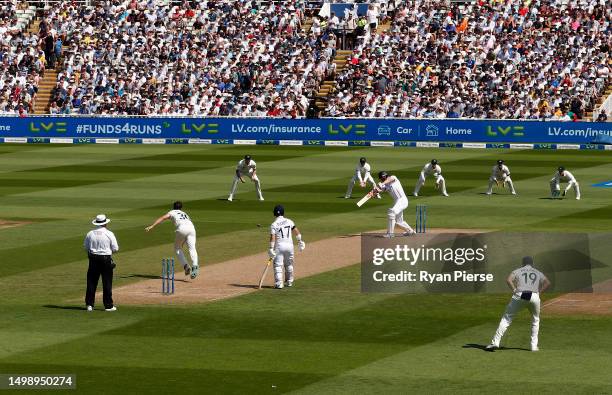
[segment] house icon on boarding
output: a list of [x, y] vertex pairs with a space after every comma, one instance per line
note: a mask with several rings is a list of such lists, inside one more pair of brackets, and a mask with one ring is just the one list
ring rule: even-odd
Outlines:
[[439, 130], [437, 126], [433, 125], [429, 124], [431, 125], [427, 125], [426, 130], [426, 137], [438, 137], [439, 133]]

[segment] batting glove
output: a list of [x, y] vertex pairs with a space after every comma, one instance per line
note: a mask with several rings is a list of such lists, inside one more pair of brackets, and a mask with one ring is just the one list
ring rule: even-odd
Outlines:
[[305, 249], [306, 245], [304, 241], [299, 241], [298, 243], [298, 247], [299, 251], [303, 251]]
[[274, 250], [275, 249], [270, 248], [268, 251], [269, 258], [273, 259], [274, 257], [275, 259], [276, 254]]

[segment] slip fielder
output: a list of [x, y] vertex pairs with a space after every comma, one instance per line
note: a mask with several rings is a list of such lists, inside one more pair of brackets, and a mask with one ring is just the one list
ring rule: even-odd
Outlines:
[[505, 164], [503, 160], [498, 160], [497, 165], [493, 167], [491, 175], [489, 179], [489, 185], [486, 194], [491, 195], [494, 184], [500, 185], [498, 184], [501, 182], [503, 186], [508, 185], [512, 194], [512, 195], [516, 195], [513, 183], [510, 177], [510, 170]]
[[368, 181], [371, 183], [373, 187], [377, 185], [371, 174], [371, 168], [365, 157], [361, 157], [357, 166], [355, 170], [355, 173], [352, 178], [349, 182], [347, 190], [345, 197], [347, 199], [351, 198], [353, 188], [355, 184], [358, 180], [361, 187], [366, 187]]
[[381, 171], [378, 175], [380, 182], [373, 190], [373, 194], [377, 195], [381, 192], [387, 191], [394, 201], [394, 205], [388, 209], [388, 224], [386, 237], [394, 237], [394, 232], [396, 224], [405, 230], [404, 235], [411, 235], [415, 233], [408, 223], [405, 222], [403, 218], [403, 211], [407, 208], [409, 203], [400, 181], [396, 176], [390, 175], [385, 171]]
[[[184, 269], [185, 275], [190, 275], [193, 280], [198, 276], [199, 272], [198, 254], [196, 248], [196, 233], [195, 228], [189, 216], [182, 209], [182, 202], [177, 201], [173, 203], [173, 209], [164, 215], [160, 217], [151, 225], [145, 228], [146, 232], [150, 231], [156, 226], [162, 222], [167, 220], [171, 220], [175, 226], [175, 242], [174, 244], [175, 252]], [[183, 247], [186, 243], [190, 255], [192, 266], [190, 267], [183, 251]]]
[[262, 201], [264, 200], [261, 190], [261, 185], [256, 173], [256, 163], [252, 159], [250, 155], [245, 155], [244, 159], [240, 160], [236, 168], [235, 173], [230, 193], [227, 200], [232, 201], [237, 188], [238, 182], [245, 183], [243, 176], [247, 176], [254, 182], [259, 200]]
[[283, 277], [285, 281], [284, 286], [291, 287], [294, 281], [294, 248], [292, 234], [294, 234], [298, 243], [298, 247], [299, 251], [303, 251], [306, 245], [302, 238], [299, 230], [292, 220], [284, 217], [284, 208], [281, 204], [274, 207], [273, 212], [275, 219], [270, 228], [270, 247], [268, 253], [273, 262], [275, 282], [275, 289], [283, 289]]
[[413, 193], [416, 198], [421, 188], [425, 184], [426, 176], [432, 175], [435, 179], [435, 184], [437, 189], [440, 189], [441, 194], [447, 197], [448, 195], [446, 188], [445, 180], [441, 173], [442, 171], [436, 159], [432, 159], [431, 161], [424, 166], [421, 172]]
[[497, 330], [492, 340], [491, 344], [486, 347], [487, 350], [492, 351], [500, 346], [500, 342], [507, 329], [511, 324], [514, 317], [522, 308], [527, 307], [532, 315], [531, 338], [531, 351], [538, 351], [538, 341], [540, 314], [540, 293], [545, 291], [549, 287], [550, 283], [545, 275], [533, 267], [533, 257], [527, 256], [523, 258], [522, 267], [515, 270], [509, 275], [506, 281], [508, 285], [512, 290], [513, 295], [502, 317]]
[[575, 193], [576, 201], [581, 199], [580, 189], [577, 181], [573, 175], [562, 166], [559, 166], [558, 170], [550, 181], [551, 197], [559, 197], [560, 191], [560, 182], [566, 182], [568, 183], [566, 187], [562, 192], [562, 196], [566, 196], [567, 191], [571, 188], [573, 188]]

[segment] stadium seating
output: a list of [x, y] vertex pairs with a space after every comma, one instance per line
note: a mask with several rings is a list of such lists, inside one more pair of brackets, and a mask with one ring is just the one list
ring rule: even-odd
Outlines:
[[24, 116], [31, 112], [35, 102], [40, 76], [44, 71], [44, 62], [36, 45], [38, 37], [23, 33], [35, 17], [35, 8], [22, 1], [12, 1], [3, 4], [0, 10], [0, 114], [16, 114]]
[[[306, 117], [318, 106], [318, 116], [353, 117], [579, 119], [599, 114], [610, 85], [611, 4], [600, 0], [486, 1], [444, 4], [428, 0], [368, 0], [386, 22], [370, 29], [371, 23], [347, 38], [328, 16], [319, 16], [319, 9], [330, 1], [306, 0], [183, 1], [163, 0], [124, 0], [109, 2], [82, 1], [11, 2], [0, 10], [0, 42], [0, 113], [27, 115], [35, 109], [54, 114], [155, 115]], [[42, 4], [36, 21], [36, 3]]]
[[610, 3], [595, 1], [541, 1], [528, 6], [523, 1], [483, 2], [445, 8], [438, 3], [426, 0], [407, 1], [396, 13], [389, 31], [365, 35], [349, 60], [349, 66], [337, 76], [337, 91], [329, 101], [324, 114], [330, 116], [466, 118], [554, 119], [569, 120], [583, 117], [586, 111], [592, 109], [609, 84], [610, 70]]

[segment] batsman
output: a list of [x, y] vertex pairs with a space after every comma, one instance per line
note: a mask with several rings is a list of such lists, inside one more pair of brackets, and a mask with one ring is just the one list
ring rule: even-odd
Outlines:
[[387, 234], [384, 236], [389, 238], [394, 237], [394, 231], [396, 224], [405, 230], [404, 236], [407, 236], [415, 233], [408, 223], [404, 221], [403, 212], [408, 206], [408, 199], [404, 191], [400, 181], [396, 176], [390, 175], [385, 171], [381, 171], [378, 175], [380, 182], [373, 190], [371, 193], [377, 195], [384, 191], [388, 192], [394, 200], [394, 204], [393, 207], [389, 208], [387, 213], [388, 217], [388, 221]]
[[302, 238], [299, 230], [291, 219], [284, 217], [284, 207], [281, 205], [276, 205], [273, 210], [275, 218], [274, 222], [270, 225], [270, 247], [268, 253], [273, 262], [275, 282], [275, 289], [282, 289], [284, 286], [289, 287], [293, 286], [294, 278], [294, 248], [292, 234], [294, 234], [298, 243], [299, 251], [303, 251], [306, 245]]

